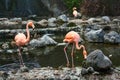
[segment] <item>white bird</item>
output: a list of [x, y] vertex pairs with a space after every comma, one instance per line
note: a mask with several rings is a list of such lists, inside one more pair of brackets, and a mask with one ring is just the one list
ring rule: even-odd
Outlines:
[[81, 13], [78, 12], [76, 7], [73, 7], [73, 14], [74, 18], [77, 18], [81, 17]]

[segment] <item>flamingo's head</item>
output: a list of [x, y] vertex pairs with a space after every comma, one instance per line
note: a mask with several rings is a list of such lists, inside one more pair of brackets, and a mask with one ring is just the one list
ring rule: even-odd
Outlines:
[[28, 24], [28, 26], [32, 27], [34, 30], [35, 26], [32, 21], [29, 21]]
[[71, 31], [67, 33], [64, 40], [62, 41], [69, 43], [74, 43], [79, 42], [80, 38], [79, 34], [74, 31]]
[[70, 35], [68, 34], [64, 37], [66, 38], [62, 41], [64, 42], [71, 43], [75, 41], [73, 41], [74, 39], [74, 35]]
[[73, 10], [76, 10], [78, 8], [74, 7], [73, 6]]

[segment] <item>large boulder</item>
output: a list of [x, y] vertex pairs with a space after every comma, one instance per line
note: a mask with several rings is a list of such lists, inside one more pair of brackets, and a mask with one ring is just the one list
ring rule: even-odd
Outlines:
[[52, 38], [47, 35], [43, 35], [41, 38], [35, 39], [34, 39], [29, 42], [30, 46], [35, 47], [42, 47], [48, 45], [56, 45], [58, 43], [52, 39]]
[[85, 33], [85, 39], [89, 42], [103, 42], [104, 40], [103, 35], [104, 37], [104, 33], [102, 29], [98, 29], [100, 30], [91, 30]]
[[120, 43], [120, 36], [117, 32], [113, 31], [109, 31], [111, 32], [105, 34], [104, 37], [104, 42], [107, 43]]
[[88, 66], [93, 67], [95, 71], [98, 71], [103, 72], [111, 70], [112, 63], [110, 59], [106, 56], [105, 56], [101, 50], [98, 49], [94, 51], [89, 54], [86, 60]]
[[68, 18], [65, 14], [61, 14], [63, 15], [58, 16], [57, 21], [64, 22], [68, 22], [69, 19]]
[[37, 22], [38, 25], [46, 27], [48, 25], [48, 21], [46, 19], [42, 19], [42, 20]]
[[49, 18], [48, 21], [48, 26], [55, 27], [56, 25], [56, 23], [54, 23], [58, 20], [56, 18], [52, 17], [53, 18]]

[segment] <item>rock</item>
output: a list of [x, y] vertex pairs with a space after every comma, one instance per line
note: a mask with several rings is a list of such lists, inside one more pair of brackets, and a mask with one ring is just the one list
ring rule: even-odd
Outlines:
[[6, 21], [10, 19], [7, 18], [0, 18], [0, 21]]
[[41, 25], [42, 26], [47, 26], [48, 25], [48, 21], [46, 19], [42, 19], [42, 20], [37, 22], [37, 24]]
[[81, 73], [83, 75], [88, 74], [88, 70], [86, 68], [82, 68]]
[[34, 19], [38, 16], [34, 14], [35, 15], [30, 15], [29, 14], [28, 19]]
[[22, 18], [12, 18], [8, 21], [15, 22], [22, 23]]
[[94, 68], [95, 71], [105, 72], [109, 71], [112, 65], [112, 63], [110, 59], [106, 56], [105, 56], [101, 50], [98, 49], [94, 51], [89, 54], [86, 60], [87, 64], [88, 65]]
[[57, 26], [56, 25], [56, 23], [52, 23], [50, 22], [49, 21], [48, 26], [53, 27]]
[[90, 23], [86, 20], [78, 19], [74, 19], [72, 20], [68, 20], [68, 23], [74, 23], [75, 25], [79, 25], [83, 24], [86, 25], [84, 24], [88, 25]]
[[11, 29], [11, 26], [15, 26], [14, 27], [19, 23], [17, 22], [12, 22], [8, 20], [6, 21], [2, 21], [4, 22], [0, 23], [0, 25], [7, 27], [10, 27]]
[[13, 50], [6, 50], [5, 53], [12, 53], [16, 51]]
[[115, 31], [110, 31], [110, 32], [105, 34], [104, 37], [104, 42], [107, 43], [120, 43], [120, 35]]
[[110, 23], [111, 21], [109, 17], [108, 16], [104, 16], [100, 19], [102, 19], [104, 23]]
[[119, 26], [120, 24], [120, 20], [118, 19], [114, 19], [111, 21]]
[[56, 45], [58, 43], [55, 41], [47, 35], [43, 35], [41, 38], [35, 39], [34, 39], [29, 42], [30, 46], [35, 47], [40, 47], [48, 45]]
[[56, 25], [56, 23], [54, 23], [58, 20], [56, 18], [52, 17], [53, 18], [49, 18], [48, 21], [48, 26], [50, 26], [55, 27]]
[[3, 43], [2, 46], [3, 49], [8, 49], [9, 48], [9, 44], [6, 42], [7, 43]]
[[94, 67], [90, 67], [86, 68], [82, 68], [81, 73], [83, 75], [90, 74], [95, 72], [93, 68]]
[[22, 25], [26, 25], [28, 21], [22, 21]]
[[111, 21], [116, 23], [119, 22], [120, 22], [120, 19], [119, 19], [116, 18]]
[[[88, 26], [85, 30], [85, 31], [84, 35], [86, 40], [89, 42], [96, 42], [109, 43], [120, 43], [120, 35], [115, 31], [111, 31], [111, 27], [109, 26], [104, 26], [101, 30], [99, 27], [101, 26], [98, 26], [98, 28], [95, 28], [95, 26]], [[97, 29], [97, 30], [96, 31], [96, 29]]]
[[28, 67], [24, 66], [20, 68], [19, 72], [29, 72], [29, 71]]
[[103, 42], [104, 40], [103, 35], [104, 37], [104, 31], [103, 33], [102, 29], [98, 29], [100, 30], [90, 30], [83, 35], [85, 35], [85, 39], [89, 42]]
[[70, 80], [71, 79], [69, 75], [66, 75], [64, 78], [64, 80]]
[[6, 79], [9, 75], [7, 72], [1, 71], [0, 72], [0, 80], [6, 80]]
[[90, 24], [94, 24], [92, 23], [97, 19], [95, 18], [90, 18], [86, 21]]
[[51, 18], [49, 18], [48, 21], [49, 23], [53, 23], [56, 22], [57, 19], [53, 17]]
[[99, 75], [100, 73], [96, 71], [92, 74], [95, 75]]
[[88, 67], [87, 69], [88, 73], [93, 73], [94, 71], [93, 67]]
[[64, 22], [68, 22], [68, 20], [69, 20], [65, 14], [58, 16], [57, 21]]

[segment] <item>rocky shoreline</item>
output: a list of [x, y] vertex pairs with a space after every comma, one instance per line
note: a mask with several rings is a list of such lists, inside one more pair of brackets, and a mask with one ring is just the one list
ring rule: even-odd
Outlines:
[[108, 74], [100, 74], [99, 72], [95, 72], [91, 74], [83, 75], [81, 73], [82, 68], [80, 67], [75, 67], [74, 69], [65, 67], [64, 68], [60, 68], [56, 69], [51, 67], [43, 67], [41, 68], [34, 68], [28, 71], [24, 72], [22, 72], [19, 70], [15, 72], [13, 69], [13, 71], [3, 72], [5, 71], [0, 71], [0, 80], [120, 80], [120, 71], [116, 70], [115, 70]]

